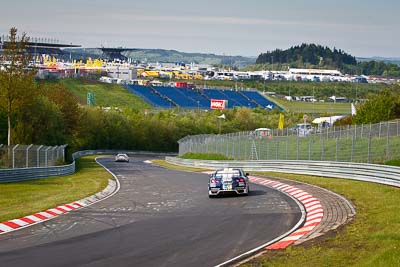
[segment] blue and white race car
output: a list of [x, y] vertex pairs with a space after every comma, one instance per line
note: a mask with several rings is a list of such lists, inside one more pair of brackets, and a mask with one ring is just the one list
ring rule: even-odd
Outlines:
[[249, 195], [249, 186], [248, 173], [244, 173], [241, 168], [226, 168], [217, 170], [211, 175], [208, 183], [208, 187], [209, 197], [216, 196], [220, 194], [231, 193], [235, 193], [239, 195]]

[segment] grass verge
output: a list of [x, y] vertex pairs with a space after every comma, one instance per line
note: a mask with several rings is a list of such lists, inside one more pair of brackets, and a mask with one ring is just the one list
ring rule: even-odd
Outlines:
[[386, 165], [396, 166], [400, 166], [400, 159], [392, 159], [394, 160], [389, 160], [384, 163]]
[[230, 160], [232, 159], [225, 156], [226, 155], [211, 153], [187, 153], [181, 156], [180, 157], [180, 158], [187, 159], [212, 160]]
[[79, 200], [103, 190], [107, 185], [109, 179], [113, 177], [102, 167], [95, 162], [95, 155], [81, 158], [76, 161], [77, 165], [77, 172], [72, 175], [60, 177], [54, 177], [37, 180], [13, 183], [0, 184], [0, 222], [21, 217], [28, 215], [64, 204]]
[[322, 102], [315, 102], [293, 101], [288, 101], [283, 99], [272, 97], [266, 97], [270, 100], [276, 103], [287, 111], [297, 113], [320, 114], [337, 114], [335, 115], [351, 114], [351, 107], [350, 103], [344, 103]]
[[298, 246], [292, 246], [285, 250], [275, 251], [270, 251], [242, 266], [350, 266], [400, 266], [400, 215], [398, 206], [400, 202], [400, 192], [398, 188], [371, 183], [347, 180], [288, 174], [268, 173], [262, 173], [267, 176], [287, 178], [320, 186], [344, 196], [355, 204], [357, 212], [355, 219], [350, 224], [330, 235], [319, 238]]

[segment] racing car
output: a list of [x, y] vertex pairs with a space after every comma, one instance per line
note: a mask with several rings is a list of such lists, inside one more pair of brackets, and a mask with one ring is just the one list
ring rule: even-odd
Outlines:
[[235, 193], [239, 195], [249, 195], [249, 184], [248, 173], [244, 173], [241, 168], [225, 168], [223, 169], [219, 169], [214, 172], [210, 177], [208, 184], [208, 193], [210, 198], [222, 194], [231, 193]]
[[115, 157], [115, 162], [129, 162], [129, 156], [126, 154], [120, 154], [122, 153], [118, 154]]

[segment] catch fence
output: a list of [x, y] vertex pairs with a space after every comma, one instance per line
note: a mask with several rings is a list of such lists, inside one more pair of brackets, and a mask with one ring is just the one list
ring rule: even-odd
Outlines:
[[303, 160], [326, 161], [354, 162], [367, 163], [382, 163], [387, 160], [400, 158], [400, 120], [384, 122], [375, 124], [355, 125], [349, 125], [345, 127], [333, 127], [317, 131], [310, 132], [305, 135], [293, 130], [288, 129], [278, 130], [273, 130], [271, 135], [261, 136], [256, 135], [256, 131], [243, 132], [220, 135], [204, 135], [188, 136], [178, 141], [179, 145], [179, 155], [181, 156], [187, 153], [204, 153], [221, 154], [230, 159], [239, 160]]
[[7, 146], [0, 144], [0, 168], [11, 169], [21, 168], [44, 167], [54, 166], [59, 163], [64, 165], [65, 157], [65, 149], [67, 145], [55, 146], [31, 145], [19, 145]]

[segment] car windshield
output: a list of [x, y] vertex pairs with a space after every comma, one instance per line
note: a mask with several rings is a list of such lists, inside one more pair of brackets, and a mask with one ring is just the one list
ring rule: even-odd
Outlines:
[[231, 178], [240, 177], [240, 171], [238, 170], [231, 170], [225, 171], [227, 170], [220, 170], [222, 171], [218, 171], [215, 173], [215, 177], [218, 178], [223, 178], [221, 179], [227, 178]]

